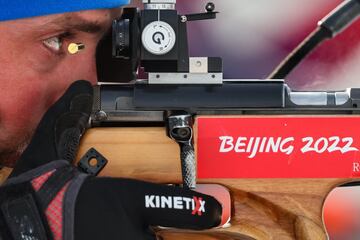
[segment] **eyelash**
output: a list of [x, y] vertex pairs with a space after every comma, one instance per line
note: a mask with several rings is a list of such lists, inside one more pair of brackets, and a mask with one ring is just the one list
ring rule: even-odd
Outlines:
[[[59, 55], [64, 54], [65, 52], [63, 49], [64, 43], [65, 41], [74, 37], [74, 34], [69, 32], [65, 32], [56, 36], [51, 37], [44, 40], [43, 41], [43, 45], [54, 54]], [[58, 46], [53, 46], [56, 44], [58, 44]]]

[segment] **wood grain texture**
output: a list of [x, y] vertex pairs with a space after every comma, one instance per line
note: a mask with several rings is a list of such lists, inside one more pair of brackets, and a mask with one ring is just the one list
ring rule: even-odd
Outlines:
[[6, 180], [10, 174], [12, 170], [13, 169], [5, 167], [1, 169], [0, 172], [0, 185], [2, 185]]
[[[225, 186], [230, 190], [232, 198], [232, 214], [231, 227], [198, 232], [190, 231], [166, 230], [158, 230], [159, 239], [170, 240], [193, 240], [197, 239], [212, 240], [216, 239], [225, 240], [252, 239], [290, 239], [298, 239], [302, 240], [315, 239], [326, 239], [327, 235], [322, 220], [322, 210], [325, 199], [332, 189], [343, 183], [352, 181], [352, 179], [210, 179], [200, 179], [198, 183], [217, 183]], [[96, 128], [88, 131], [82, 140], [79, 157], [83, 155], [89, 148], [94, 147], [110, 161], [102, 172], [101, 176], [121, 177], [139, 179], [159, 183], [181, 183], [181, 172], [178, 145], [166, 136], [164, 128]]]

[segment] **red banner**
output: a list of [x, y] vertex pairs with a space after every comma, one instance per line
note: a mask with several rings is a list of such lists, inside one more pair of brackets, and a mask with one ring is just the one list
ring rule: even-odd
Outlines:
[[203, 178], [349, 178], [360, 177], [360, 117], [301, 117], [295, 116], [284, 117], [262, 117], [210, 118], [202, 117], [198, 118], [197, 145], [198, 177]]

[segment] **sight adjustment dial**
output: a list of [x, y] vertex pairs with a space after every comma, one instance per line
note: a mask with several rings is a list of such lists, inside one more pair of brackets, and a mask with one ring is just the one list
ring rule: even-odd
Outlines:
[[164, 55], [171, 51], [174, 47], [176, 42], [176, 34], [174, 30], [168, 23], [161, 21], [154, 21], [147, 25], [143, 31], [142, 36], [142, 42], [145, 49], [149, 52], [155, 55]]

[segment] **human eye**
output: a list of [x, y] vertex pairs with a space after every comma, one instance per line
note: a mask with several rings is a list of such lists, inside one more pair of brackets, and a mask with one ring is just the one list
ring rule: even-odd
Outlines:
[[55, 52], [59, 52], [60, 51], [63, 44], [63, 43], [59, 36], [55, 36], [57, 37], [52, 37], [47, 39], [43, 41], [43, 43], [46, 47]]
[[65, 52], [63, 49], [64, 44], [65, 40], [71, 38], [72, 36], [72, 34], [67, 32], [65, 33], [63, 33], [56, 36], [50, 37], [42, 41], [43, 45], [54, 54], [61, 54]]

